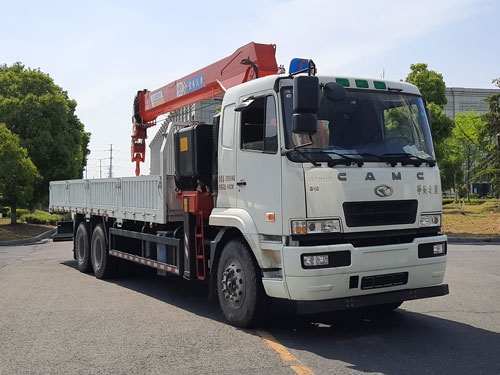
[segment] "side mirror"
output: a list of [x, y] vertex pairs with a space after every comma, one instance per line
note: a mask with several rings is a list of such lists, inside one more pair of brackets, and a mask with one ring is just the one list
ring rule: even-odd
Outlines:
[[298, 76], [294, 78], [293, 87], [293, 106], [292, 129], [293, 133], [304, 133], [315, 134], [317, 131], [317, 114], [319, 106], [319, 79], [314, 76]]
[[312, 76], [298, 76], [294, 78], [293, 85], [293, 113], [317, 113], [318, 109], [319, 93], [319, 81], [318, 77]]
[[317, 118], [316, 114], [311, 114], [297, 113], [292, 115], [292, 129], [293, 133], [304, 133], [315, 134], [317, 131]]
[[328, 99], [334, 102], [342, 101], [345, 97], [346, 96], [346, 92], [345, 87], [335, 82], [329, 82], [323, 86], [323, 92], [327, 99]]

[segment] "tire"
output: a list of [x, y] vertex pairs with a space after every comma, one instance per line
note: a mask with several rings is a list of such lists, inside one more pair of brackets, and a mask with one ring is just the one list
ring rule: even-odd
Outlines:
[[234, 326], [245, 328], [258, 324], [262, 318], [264, 301], [265, 296], [260, 276], [257, 265], [248, 248], [241, 240], [231, 240], [224, 247], [217, 268], [217, 292], [220, 306], [223, 313], [228, 322]]
[[92, 266], [90, 260], [90, 250], [89, 237], [86, 223], [82, 222], [78, 226], [77, 230], [74, 243], [75, 253], [75, 258], [77, 261], [79, 271], [83, 273], [88, 273], [92, 270]]
[[110, 277], [112, 273], [112, 260], [109, 254], [107, 245], [106, 238], [103, 226], [100, 224], [95, 227], [92, 235], [91, 246], [91, 259], [92, 267], [94, 271], [95, 275], [98, 279], [104, 279]]

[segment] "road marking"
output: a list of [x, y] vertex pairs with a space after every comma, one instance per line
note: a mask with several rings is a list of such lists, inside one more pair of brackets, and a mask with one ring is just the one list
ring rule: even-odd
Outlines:
[[286, 348], [277, 341], [272, 335], [265, 331], [257, 330], [256, 332], [272, 350], [276, 352], [284, 363], [290, 367], [297, 375], [312, 375], [314, 374], [312, 370], [306, 366]]

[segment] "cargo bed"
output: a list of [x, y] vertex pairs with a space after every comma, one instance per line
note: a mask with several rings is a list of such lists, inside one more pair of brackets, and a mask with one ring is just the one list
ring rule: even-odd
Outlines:
[[54, 212], [66, 212], [111, 217], [120, 220], [134, 220], [155, 223], [165, 223], [169, 221], [182, 221], [182, 208], [181, 203], [175, 196], [173, 177], [171, 182], [167, 176], [167, 184], [163, 183], [162, 175], [150, 175], [134, 177], [56, 181], [50, 183], [49, 202], [49, 211]]

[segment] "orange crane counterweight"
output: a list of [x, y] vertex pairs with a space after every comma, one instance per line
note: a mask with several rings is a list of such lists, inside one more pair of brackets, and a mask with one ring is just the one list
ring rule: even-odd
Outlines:
[[209, 98], [214, 98], [222, 94], [229, 88], [253, 79], [277, 73], [278, 69], [275, 54], [276, 46], [272, 44], [260, 44], [252, 42], [237, 50], [231, 55], [182, 78], [153, 91], [144, 90], [137, 93], [134, 101], [133, 130], [131, 148], [132, 162], [136, 163], [136, 175], [140, 175], [140, 163], [145, 161], [145, 141], [147, 137], [147, 128], [156, 125], [155, 119], [160, 115]]

